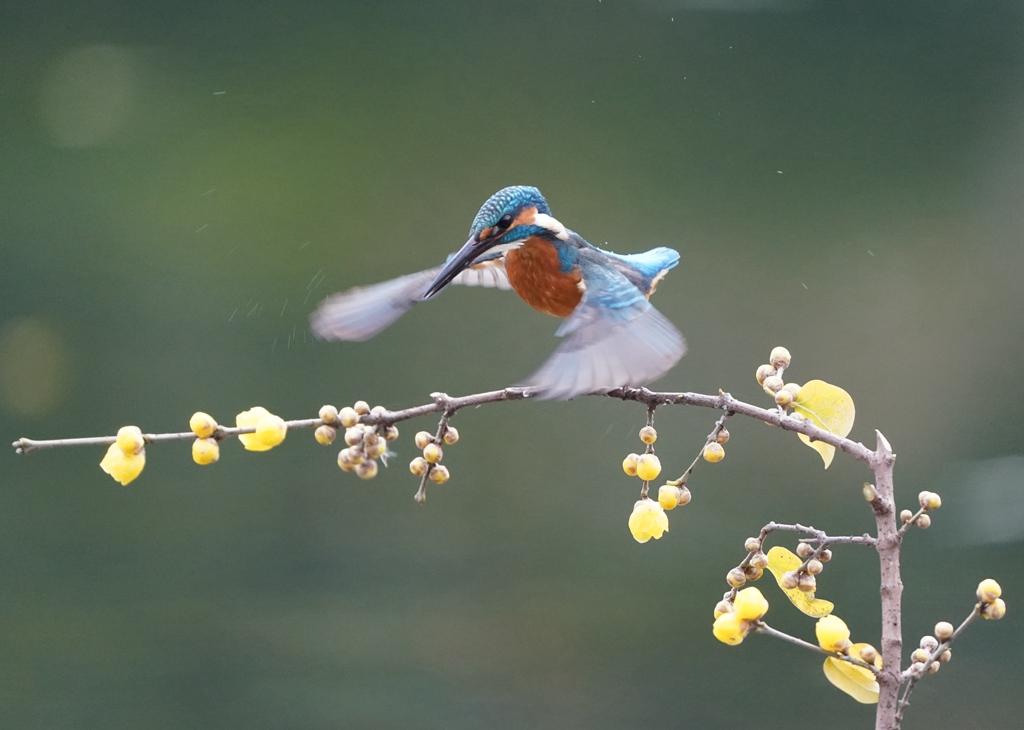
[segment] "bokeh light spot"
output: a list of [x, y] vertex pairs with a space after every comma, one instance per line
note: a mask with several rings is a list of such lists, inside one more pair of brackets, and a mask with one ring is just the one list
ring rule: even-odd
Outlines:
[[44, 415], [56, 409], [67, 390], [71, 366], [70, 351], [60, 335], [50, 326], [35, 318], [21, 318], [7, 321], [0, 330], [0, 406], [23, 415], [34, 416]]
[[67, 53], [54, 64], [42, 85], [41, 102], [42, 121], [56, 144], [67, 147], [86, 147], [98, 145], [108, 141], [121, 129], [131, 109], [135, 89], [136, 59], [131, 51], [111, 46], [90, 46], [75, 49]]

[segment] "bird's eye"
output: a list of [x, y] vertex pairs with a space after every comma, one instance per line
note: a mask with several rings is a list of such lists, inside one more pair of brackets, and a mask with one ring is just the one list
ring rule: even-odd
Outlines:
[[497, 223], [495, 227], [502, 230], [506, 229], [512, 224], [513, 220], [513, 216], [510, 214], [505, 214]]

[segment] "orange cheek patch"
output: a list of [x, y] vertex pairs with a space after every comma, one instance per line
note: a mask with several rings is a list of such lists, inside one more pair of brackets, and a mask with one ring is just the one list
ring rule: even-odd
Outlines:
[[520, 225], [527, 225], [532, 224], [537, 213], [537, 208], [532, 206], [525, 209], [519, 214], [510, 227], [510, 229]]

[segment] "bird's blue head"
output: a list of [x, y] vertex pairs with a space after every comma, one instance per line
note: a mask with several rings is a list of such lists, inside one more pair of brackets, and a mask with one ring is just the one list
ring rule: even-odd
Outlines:
[[564, 226], [550, 215], [548, 204], [538, 189], [530, 186], [511, 186], [498, 191], [487, 200], [477, 213], [472, 224], [469, 239], [459, 252], [451, 259], [425, 293], [424, 299], [434, 295], [485, 252], [515, 248], [532, 236], [565, 239], [568, 235]]

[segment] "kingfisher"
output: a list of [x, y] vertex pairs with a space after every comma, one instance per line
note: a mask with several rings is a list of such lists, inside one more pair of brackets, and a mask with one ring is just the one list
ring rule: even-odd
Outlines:
[[648, 302], [659, 282], [679, 261], [679, 252], [663, 246], [641, 253], [622, 255], [597, 248], [553, 217], [547, 202], [535, 186], [510, 186], [497, 192], [486, 201], [474, 218], [468, 241], [441, 266], [372, 285], [353, 288], [324, 299], [310, 318], [313, 332], [322, 340], [364, 341], [382, 331], [418, 302], [430, 299], [451, 283], [514, 291], [531, 307], [564, 320], [555, 334], [564, 340], [536, 372], [520, 385], [534, 389], [535, 398], [568, 399], [582, 394], [605, 392], [621, 387], [645, 385], [667, 373], [686, 351], [685, 341], [676, 327]]

